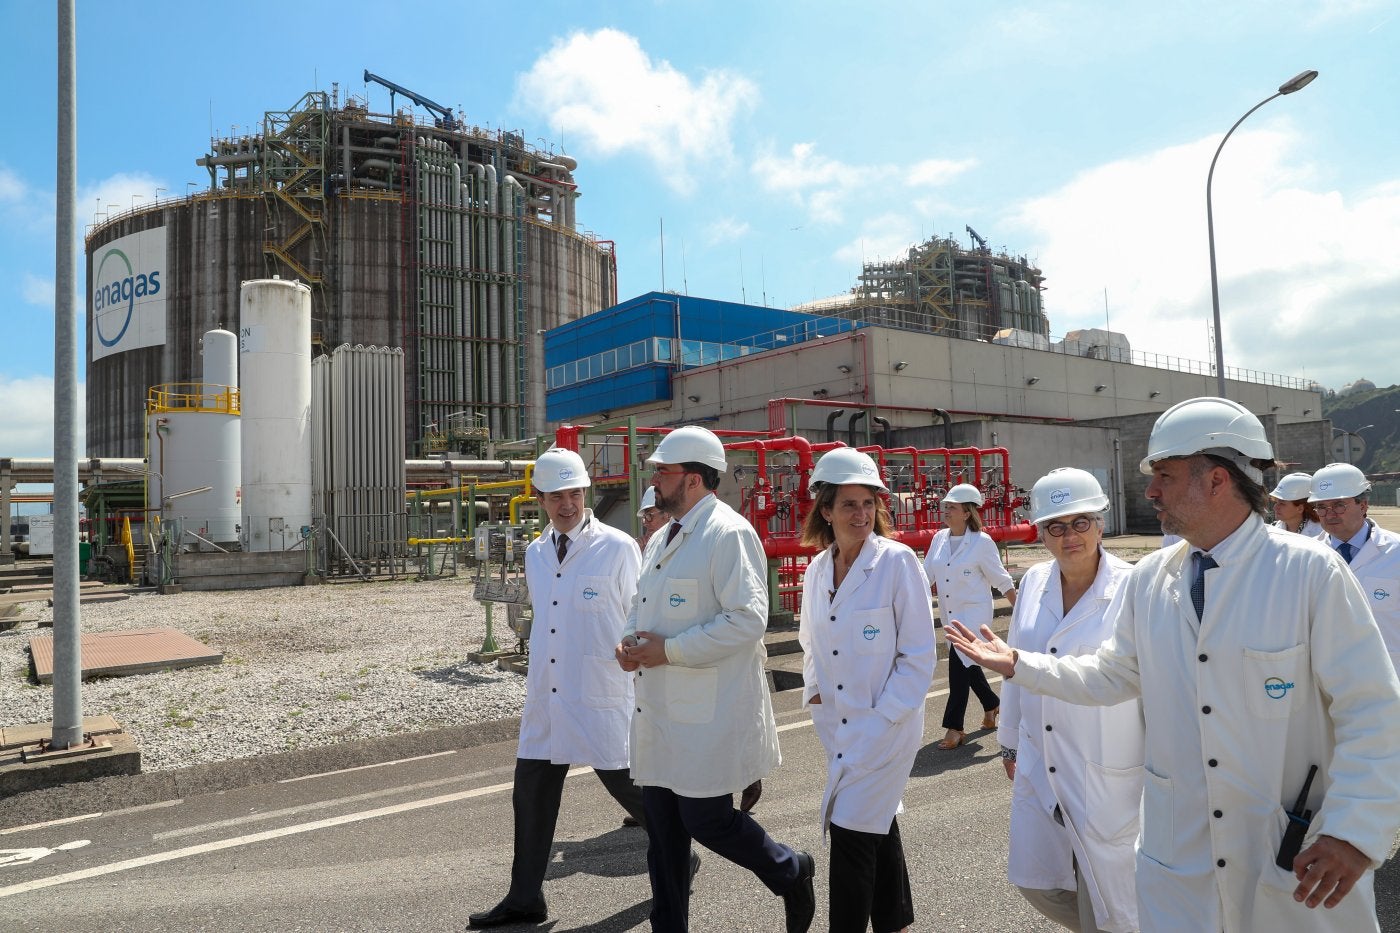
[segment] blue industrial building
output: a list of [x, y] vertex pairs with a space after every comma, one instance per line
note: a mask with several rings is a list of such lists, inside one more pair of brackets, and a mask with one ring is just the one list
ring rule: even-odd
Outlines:
[[544, 340], [546, 374], [546, 419], [555, 422], [672, 398], [672, 373], [844, 332], [858, 325], [844, 319], [659, 292], [651, 292], [547, 331]]

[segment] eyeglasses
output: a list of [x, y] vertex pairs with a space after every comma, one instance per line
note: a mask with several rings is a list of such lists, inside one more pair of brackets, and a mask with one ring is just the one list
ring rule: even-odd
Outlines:
[[1052, 537], [1060, 538], [1070, 529], [1080, 534], [1087, 532], [1096, 520], [1086, 516], [1078, 516], [1068, 523], [1056, 521], [1042, 526], [1045, 533]]
[[681, 467], [671, 470], [666, 469], [663, 467], [657, 467], [652, 470], [652, 476], [662, 475], [660, 476], [676, 476], [686, 474], [688, 471]]
[[1315, 508], [1318, 513], [1341, 513], [1346, 511], [1352, 503], [1348, 500], [1343, 499], [1330, 502], [1318, 502], [1314, 503]]

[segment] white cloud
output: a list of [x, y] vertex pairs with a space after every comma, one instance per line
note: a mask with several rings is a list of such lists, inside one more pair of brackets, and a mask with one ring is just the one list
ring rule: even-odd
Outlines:
[[149, 203], [154, 200], [157, 187], [169, 189], [169, 182], [142, 172], [115, 174], [91, 184], [80, 187], [76, 199], [76, 211], [78, 218], [78, 230], [82, 230], [85, 225], [111, 217]]
[[766, 190], [786, 197], [807, 212], [809, 220], [815, 223], [835, 225], [844, 221], [846, 202], [859, 198], [868, 198], [871, 191], [894, 187], [905, 195], [918, 195], [923, 189], [944, 185], [977, 165], [976, 160], [927, 159], [909, 165], [881, 164], [862, 165], [846, 163], [817, 153], [814, 143], [804, 142], [792, 145], [786, 154], [779, 154], [769, 150], [761, 152], [755, 160], [753, 170], [760, 183]]
[[52, 311], [54, 304], [54, 281], [50, 278], [45, 278], [26, 272], [22, 276], [21, 291], [22, 300], [27, 304], [45, 308]]
[[[1400, 331], [1387, 325], [1400, 313], [1400, 270], [1393, 261], [1393, 245], [1400, 226], [1400, 178], [1354, 195], [1323, 189], [1306, 157], [1307, 146], [1287, 118], [1233, 136], [1216, 169], [1213, 202], [1226, 366], [1308, 377], [1336, 387], [1363, 374], [1381, 384], [1399, 381]], [[1220, 137], [1211, 137], [1089, 169], [1058, 190], [1023, 204], [1014, 217], [1038, 244], [1031, 251], [1047, 274], [1047, 308], [1055, 334], [1082, 326], [1104, 326], [1104, 289], [1108, 291], [1111, 326], [1128, 334], [1135, 349], [1196, 360], [1210, 359], [1207, 326], [1212, 314], [1203, 180]]]
[[27, 188], [20, 177], [12, 170], [0, 164], [0, 203], [13, 203], [22, 201], [26, 196]]
[[748, 234], [751, 228], [749, 223], [738, 220], [732, 217], [724, 217], [710, 224], [704, 230], [704, 242], [708, 245], [713, 246], [731, 242], [742, 238]]
[[[20, 458], [48, 458], [53, 456], [53, 403], [54, 383], [50, 376], [12, 377], [0, 374], [0, 396], [5, 399], [5, 417], [0, 420], [0, 456]], [[85, 399], [84, 386], [80, 383], [77, 387], [77, 449], [80, 457], [85, 450]]]
[[918, 220], [907, 213], [902, 211], [888, 213], [871, 218], [862, 223], [859, 235], [835, 251], [833, 258], [858, 270], [863, 263], [881, 260], [896, 260], [905, 256], [909, 248], [922, 240], [917, 229]]
[[727, 162], [732, 158], [731, 125], [738, 114], [752, 107], [759, 97], [756, 85], [746, 77], [724, 70], [709, 71], [697, 77], [686, 75], [664, 60], [652, 60], [635, 37], [614, 29], [601, 29], [591, 33], [577, 32], [555, 43], [517, 82], [517, 100], [523, 107], [546, 114], [556, 130], [578, 140], [587, 149], [605, 156], [635, 150], [652, 161], [665, 182], [680, 192], [692, 190], [694, 173], [700, 160]]

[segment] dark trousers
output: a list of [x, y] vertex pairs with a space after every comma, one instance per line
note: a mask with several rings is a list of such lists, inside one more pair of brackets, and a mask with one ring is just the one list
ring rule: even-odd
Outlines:
[[[570, 766], [543, 760], [517, 758], [512, 797], [514, 816], [514, 851], [509, 892], [502, 903], [525, 911], [546, 909], [542, 887], [551, 853], [565, 779]], [[606, 789], [632, 817], [646, 825], [641, 789], [632, 782], [629, 769], [609, 770], [594, 770]]]
[[894, 933], [910, 925], [914, 918], [911, 890], [897, 821], [892, 820], [888, 834], [867, 833], [847, 829], [834, 823], [830, 824], [829, 873], [829, 933], [865, 933], [869, 927], [875, 933]]
[[965, 665], [957, 653], [950, 649], [948, 655], [949, 691], [942, 723], [944, 729], [963, 731], [970, 690], [976, 693], [984, 710], [989, 712], [999, 705], [999, 698], [989, 685], [981, 667]]
[[774, 841], [752, 817], [735, 809], [732, 794], [705, 798], [685, 798], [666, 788], [647, 786], [641, 789], [649, 838], [648, 863], [653, 899], [650, 917], [654, 933], [686, 933], [688, 926], [691, 840], [755, 874], [772, 893], [783, 894], [798, 880], [799, 864], [795, 850]]

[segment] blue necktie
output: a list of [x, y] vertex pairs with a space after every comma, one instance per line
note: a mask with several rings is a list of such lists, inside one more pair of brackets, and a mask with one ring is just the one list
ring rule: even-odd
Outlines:
[[1347, 563], [1351, 564], [1356, 549], [1348, 542], [1342, 542], [1337, 549], [1340, 554]]
[[1205, 601], [1205, 579], [1204, 575], [1206, 570], [1215, 568], [1219, 565], [1212, 557], [1201, 552], [1195, 552], [1194, 556], [1197, 561], [1197, 572], [1190, 589], [1191, 598], [1198, 620], [1202, 618]]

